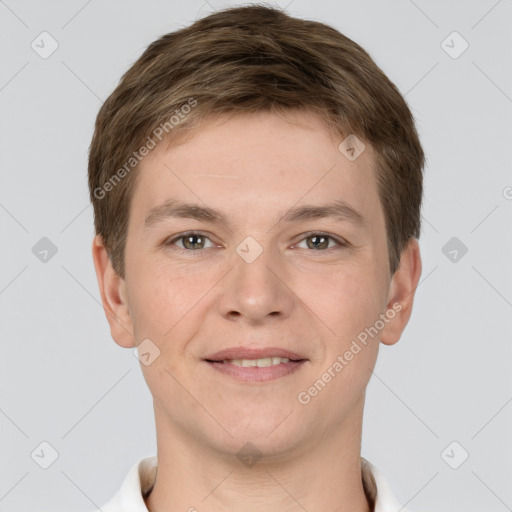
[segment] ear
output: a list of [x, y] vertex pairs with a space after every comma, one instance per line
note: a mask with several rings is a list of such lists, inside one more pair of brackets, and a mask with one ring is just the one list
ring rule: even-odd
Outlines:
[[421, 273], [422, 267], [419, 245], [417, 238], [411, 238], [402, 252], [399, 265], [391, 280], [386, 309], [386, 315], [389, 320], [381, 332], [381, 342], [387, 345], [393, 345], [399, 340], [408, 322], [411, 315], [414, 297]]
[[94, 264], [103, 306], [106, 316], [110, 326], [111, 335], [115, 342], [122, 347], [128, 348], [136, 346], [133, 332], [132, 320], [127, 300], [126, 287], [125, 280], [121, 278], [113, 268], [110, 260], [100, 235], [96, 235], [93, 240], [92, 251]]

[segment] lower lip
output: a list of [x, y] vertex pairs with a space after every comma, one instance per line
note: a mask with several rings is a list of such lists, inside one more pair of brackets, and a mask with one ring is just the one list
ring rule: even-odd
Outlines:
[[231, 363], [217, 362], [212, 362], [206, 361], [207, 364], [214, 369], [220, 372], [235, 378], [240, 381], [247, 382], [265, 382], [289, 375], [297, 371], [302, 367], [306, 360], [299, 361], [291, 361], [267, 367], [245, 367], [237, 366]]

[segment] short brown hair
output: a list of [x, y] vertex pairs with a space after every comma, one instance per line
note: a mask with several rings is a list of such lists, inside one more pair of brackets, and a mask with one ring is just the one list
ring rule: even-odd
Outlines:
[[402, 95], [364, 49], [335, 29], [323, 23], [295, 18], [278, 9], [262, 5], [250, 5], [221, 10], [196, 21], [190, 26], [165, 35], [150, 44], [140, 57], [122, 77], [119, 84], [102, 106], [97, 117], [89, 154], [88, 174], [90, 196], [94, 209], [95, 230], [102, 238], [114, 268], [121, 277], [125, 277], [124, 253], [130, 207], [140, 155], [156, 145], [155, 134], [166, 133], [156, 139], [170, 141], [194, 127], [206, 116], [215, 114], [302, 109], [317, 112], [332, 130], [345, 137], [352, 133], [374, 148], [378, 190], [385, 216], [390, 275], [396, 271], [402, 251], [409, 239], [420, 235], [424, 157], [412, 115]]

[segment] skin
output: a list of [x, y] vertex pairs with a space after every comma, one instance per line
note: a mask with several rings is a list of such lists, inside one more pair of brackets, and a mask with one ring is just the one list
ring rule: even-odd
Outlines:
[[[285, 116], [266, 112], [207, 118], [196, 133], [186, 141], [167, 147], [161, 143], [142, 162], [130, 210], [126, 250], [126, 277], [122, 280], [114, 271], [99, 236], [93, 240], [93, 255], [101, 296], [114, 341], [129, 349], [149, 338], [161, 352], [150, 365], [140, 365], [154, 402], [159, 465], [156, 483], [146, 502], [149, 512], [176, 510], [222, 511], [233, 510], [276, 512], [315, 510], [366, 512], [370, 510], [362, 487], [360, 455], [363, 407], [366, 387], [375, 364], [380, 343], [391, 345], [398, 341], [410, 317], [415, 291], [422, 271], [418, 240], [412, 239], [403, 251], [399, 268], [390, 279], [384, 216], [377, 192], [373, 151], [370, 145], [353, 163], [337, 148], [343, 138], [335, 139], [317, 115], [304, 111], [289, 111]], [[299, 353], [308, 360], [296, 373], [265, 383], [242, 383], [213, 369], [202, 359], [223, 348], [279, 346]], [[402, 307], [381, 329], [308, 404], [299, 403], [298, 394], [309, 389], [365, 329], [398, 304]], [[230, 226], [185, 218], [167, 218], [145, 230], [144, 221], [150, 209], [172, 197], [216, 209], [226, 214]], [[278, 215], [294, 206], [322, 204], [342, 198], [366, 218], [365, 227], [334, 217], [278, 224]], [[248, 235], [255, 239], [264, 252], [249, 264], [235, 250]], [[236, 455], [250, 441], [263, 455], [256, 465], [246, 467]], [[169, 246], [164, 243], [191, 229], [209, 238], [196, 238], [185, 247], [186, 240], [179, 239]], [[334, 237], [314, 249], [318, 230]], [[338, 246], [336, 240], [345, 241], [349, 246]]]

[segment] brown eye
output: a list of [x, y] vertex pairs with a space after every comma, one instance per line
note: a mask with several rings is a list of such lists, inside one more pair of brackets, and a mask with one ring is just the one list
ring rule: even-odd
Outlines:
[[[317, 251], [321, 251], [339, 246], [346, 247], [348, 244], [329, 235], [322, 233], [311, 233], [306, 237], [301, 240], [298, 245], [304, 241], [306, 241], [306, 248], [311, 249]], [[330, 245], [331, 241], [335, 243]]]
[[184, 248], [189, 249], [202, 249], [204, 245], [205, 241], [205, 237], [202, 236], [202, 235], [192, 234], [191, 235], [187, 235], [180, 238], [183, 240], [183, 244]]
[[306, 238], [307, 242], [308, 248], [315, 249], [324, 249], [328, 248], [329, 242], [329, 238], [331, 238], [324, 235], [313, 235]]
[[[173, 239], [166, 242], [165, 245], [170, 246], [176, 245], [179, 250], [192, 251], [196, 251], [204, 249], [209, 247], [213, 247], [213, 244], [209, 238], [203, 234], [194, 232], [190, 232], [181, 235], [173, 238]], [[205, 246], [208, 240], [210, 244], [209, 246]], [[177, 243], [181, 241], [181, 245]]]

